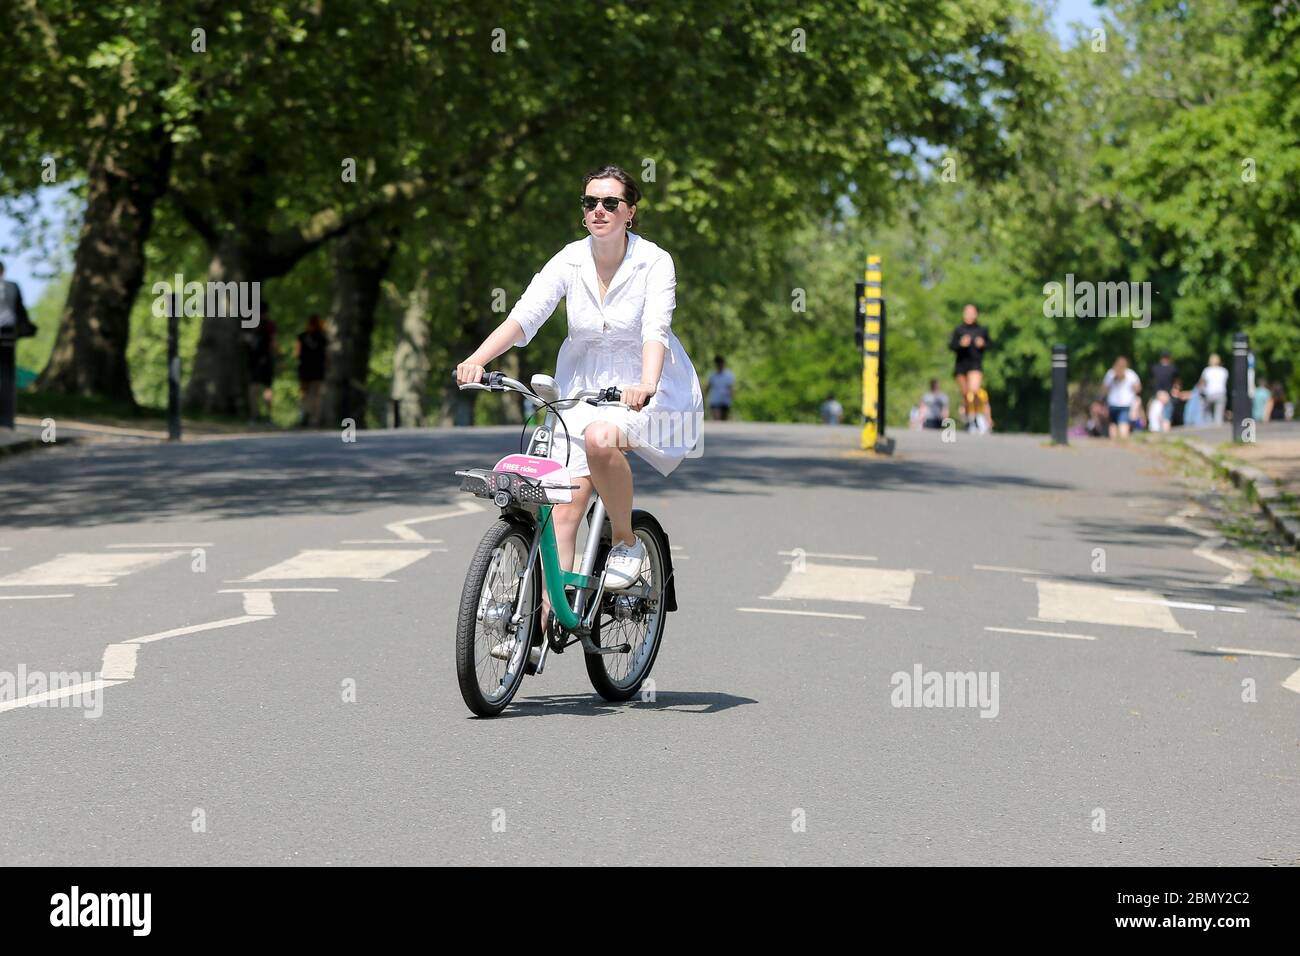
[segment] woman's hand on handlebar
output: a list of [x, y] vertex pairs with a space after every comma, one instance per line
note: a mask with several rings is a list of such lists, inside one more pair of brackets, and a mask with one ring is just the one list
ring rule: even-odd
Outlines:
[[480, 383], [485, 372], [484, 367], [480, 365], [469, 362], [462, 362], [456, 367], [455, 376], [458, 386]]
[[657, 392], [657, 386], [650, 383], [640, 383], [626, 386], [621, 389], [621, 398], [624, 404], [634, 410], [641, 410]]

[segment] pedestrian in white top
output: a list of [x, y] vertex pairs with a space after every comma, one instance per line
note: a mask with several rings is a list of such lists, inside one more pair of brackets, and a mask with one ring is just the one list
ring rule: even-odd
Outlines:
[[1203, 390], [1206, 412], [1214, 424], [1223, 424], [1229, 375], [1228, 369], [1222, 366], [1220, 356], [1212, 353], [1208, 359], [1209, 364], [1203, 371], [1197, 386]]
[[708, 404], [711, 417], [716, 420], [728, 420], [733, 399], [732, 395], [735, 383], [734, 373], [727, 367], [723, 356], [717, 354], [714, 359], [716, 371], [708, 377]]
[[[503, 323], [456, 370], [459, 384], [479, 382], [485, 366], [513, 346], [527, 346], [564, 297], [568, 316], [568, 334], [559, 351], [555, 375], [561, 397], [583, 389], [620, 388], [623, 405], [595, 407], [582, 402], [560, 413], [566, 426], [557, 429], [551, 455], [567, 463], [575, 485], [571, 502], [552, 507], [561, 567], [572, 570], [578, 527], [587, 510], [593, 485], [604, 501], [611, 524], [613, 543], [605, 571], [605, 589], [626, 588], [638, 578], [647, 553], [632, 531], [633, 480], [626, 454], [633, 451], [666, 477], [699, 441], [703, 418], [703, 397], [695, 368], [671, 328], [675, 299], [676, 278], [673, 260], [665, 250], [632, 231], [641, 194], [635, 180], [619, 166], [607, 166], [590, 173], [583, 179], [583, 224], [590, 235], [565, 246], [541, 268]], [[549, 612], [549, 596], [542, 594]]]
[[1128, 438], [1131, 425], [1131, 410], [1135, 399], [1142, 389], [1138, 375], [1128, 365], [1126, 357], [1120, 356], [1116, 360], [1112, 369], [1107, 372], [1102, 385], [1107, 389], [1107, 403], [1109, 407], [1109, 434], [1111, 438]]

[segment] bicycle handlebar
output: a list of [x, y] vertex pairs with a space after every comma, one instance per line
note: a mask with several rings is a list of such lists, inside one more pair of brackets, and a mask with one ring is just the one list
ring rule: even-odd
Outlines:
[[[458, 384], [459, 389], [479, 389], [499, 391], [514, 390], [541, 402], [541, 398], [521, 382], [508, 377], [501, 372], [485, 370], [478, 383]], [[604, 389], [592, 390], [583, 390], [554, 404], [559, 405], [584, 400], [593, 405], [603, 402], [621, 403], [621, 390], [613, 386]], [[456, 373], [453, 369], [453, 381]]]

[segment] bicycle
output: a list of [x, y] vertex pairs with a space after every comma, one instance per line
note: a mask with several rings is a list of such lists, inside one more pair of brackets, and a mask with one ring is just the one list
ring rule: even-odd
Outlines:
[[[586, 390], [562, 399], [552, 376], [533, 375], [530, 388], [500, 372], [489, 372], [478, 382], [459, 386], [494, 391], [515, 390], [546, 409], [545, 421], [534, 429], [525, 453], [507, 455], [491, 467], [457, 470], [461, 489], [494, 502], [501, 514], [480, 540], [465, 577], [457, 621], [456, 666], [461, 695], [471, 711], [481, 717], [497, 716], [511, 703], [526, 674], [542, 675], [550, 651], [560, 654], [574, 643], [582, 643], [588, 678], [603, 699], [617, 703], [634, 697], [650, 673], [662, 641], [666, 614], [677, 610], [670, 543], [659, 521], [646, 510], [633, 509], [631, 527], [648, 552], [640, 577], [630, 587], [605, 593], [603, 573], [592, 573], [604, 564], [613, 539], [604, 504], [594, 489], [586, 516], [588, 531], [580, 572], [562, 571], [551, 516], [552, 506], [573, 500], [568, 467], [549, 457], [556, 427], [566, 428], [557, 411], [583, 400], [593, 405], [621, 403], [619, 389]], [[546, 629], [542, 631], [542, 587], [552, 603]]]

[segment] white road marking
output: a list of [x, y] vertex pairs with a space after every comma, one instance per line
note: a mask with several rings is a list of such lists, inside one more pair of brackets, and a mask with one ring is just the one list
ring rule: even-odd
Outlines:
[[251, 592], [245, 595], [245, 607], [251, 594], [256, 594], [266, 599], [265, 607], [269, 608], [269, 613], [249, 615], [168, 630], [108, 645], [105, 649], [102, 660], [100, 678], [93, 681], [0, 704], [0, 713], [50, 700], [86, 693], [121, 684], [134, 679], [140, 645], [174, 637], [234, 626], [268, 619], [275, 614], [267, 592]]
[[0, 551], [7, 552], [13, 550], [13, 548], [12, 547], [4, 546], [0, 546]]
[[243, 593], [243, 603], [245, 615], [256, 616], [274, 616], [275, 612], [272, 594], [265, 591], [253, 591]]
[[109, 644], [104, 653], [101, 668], [101, 678], [105, 680], [122, 681], [134, 679], [139, 645], [126, 643]]
[[390, 523], [384, 527], [401, 540], [417, 542], [427, 540], [411, 528], [412, 525], [421, 524], [433, 521], [463, 516], [469, 514], [480, 513], [486, 510], [486, 506], [480, 504], [476, 501], [462, 500], [457, 503], [457, 508], [451, 511]]
[[[829, 553], [809, 552], [805, 551], [801, 553], [805, 557], [811, 557], [867, 561], [878, 561], [878, 557], [873, 556]], [[778, 551], [776, 554], [786, 556], [795, 556], [796, 552], [792, 550], [790, 551]]]
[[428, 549], [395, 551], [391, 550], [302, 550], [295, 556], [247, 577], [243, 581], [286, 580], [298, 580], [328, 578], [371, 579], [384, 578], [431, 554]]
[[923, 607], [907, 605], [889, 605], [893, 609], [916, 611], [924, 611]]
[[892, 606], [909, 605], [916, 575], [910, 571], [873, 568], [845, 567], [807, 562], [802, 572], [790, 569], [774, 597], [878, 604]]
[[146, 543], [116, 544], [106, 545], [108, 549], [156, 548], [179, 548], [212, 547], [214, 546], [212, 542], [194, 542], [190, 543], [178, 542], [172, 543]]
[[0, 601], [7, 600], [38, 600], [47, 599], [70, 598], [75, 596], [70, 593], [58, 593], [54, 594], [30, 595], [0, 595]]
[[63, 688], [10, 701], [0, 702], [0, 713], [48, 701], [61, 699], [67, 697], [90, 694], [107, 687], [115, 686], [123, 681], [97, 679], [86, 683], [82, 683]]
[[166, 631], [127, 640], [122, 643], [135, 644], [143, 644], [178, 636], [235, 626], [256, 621], [266, 620], [268, 616], [256, 615], [245, 615], [238, 617], [225, 619], [207, 623], [171, 629]]
[[1200, 529], [1188, 523], [1186, 519], [1200, 515], [1203, 510], [1198, 506], [1193, 506], [1165, 518], [1166, 523], [1206, 539], [1193, 550], [1193, 554], [1203, 559], [1229, 569], [1230, 573], [1219, 582], [1226, 587], [1231, 587], [1249, 582], [1251, 576], [1250, 571], [1246, 566], [1224, 555], [1216, 554], [1217, 549], [1227, 542], [1225, 538], [1213, 532]]
[[[422, 545], [434, 543], [442, 543], [444, 539], [427, 539], [417, 538], [415, 539], [345, 539], [341, 543], [345, 545]], [[444, 548], [433, 548], [429, 550], [442, 551], [448, 551]]]
[[1157, 599], [1117, 596], [1112, 599], [1123, 603], [1146, 604], [1155, 604], [1173, 608], [1210, 611], [1218, 610], [1223, 612], [1246, 613], [1246, 609], [1232, 606], [1220, 606], [1191, 602], [1180, 602], [1163, 599]]
[[844, 619], [865, 620], [863, 615], [808, 611], [788, 610], [769, 608], [758, 608], [740, 607], [735, 610], [745, 612], [809, 616]]
[[[1144, 628], [1165, 631], [1178, 630], [1179, 626], [1163, 599], [1151, 592], [1126, 592], [1117, 588], [1099, 585], [1086, 585], [1044, 580], [1035, 580], [1038, 591], [1038, 617], [1042, 619]], [[1120, 600], [1123, 598], [1145, 599], [1138, 602]]]
[[1215, 650], [1220, 652], [1248, 656], [1267, 657], [1287, 659], [1300, 660], [1300, 655], [1282, 652], [1254, 650], [1240, 648], [1224, 647], [1216, 647]]
[[1300, 694], [1300, 669], [1296, 669], [1283, 683], [1284, 688], [1294, 692]]
[[1091, 641], [1097, 640], [1095, 636], [1057, 632], [986, 626], [983, 630], [993, 632], [1025, 635], [1042, 636]]
[[971, 568], [978, 570], [997, 572], [1021, 574], [1038, 575], [1046, 575], [1050, 573], [1048, 572], [1030, 569], [974, 564]]
[[61, 554], [53, 559], [1, 578], [0, 587], [61, 586], [75, 585], [90, 586], [103, 586], [115, 584], [114, 579], [160, 565], [187, 553], [180, 551], [117, 554], [73, 553]]
[[[327, 588], [305, 587], [298, 588], [290, 587], [275, 588], [269, 587], [265, 588], [249, 588], [221, 589], [216, 593], [238, 593], [242, 594], [255, 593], [338, 593], [339, 588]], [[238, 582], [225, 582], [229, 584]]]

